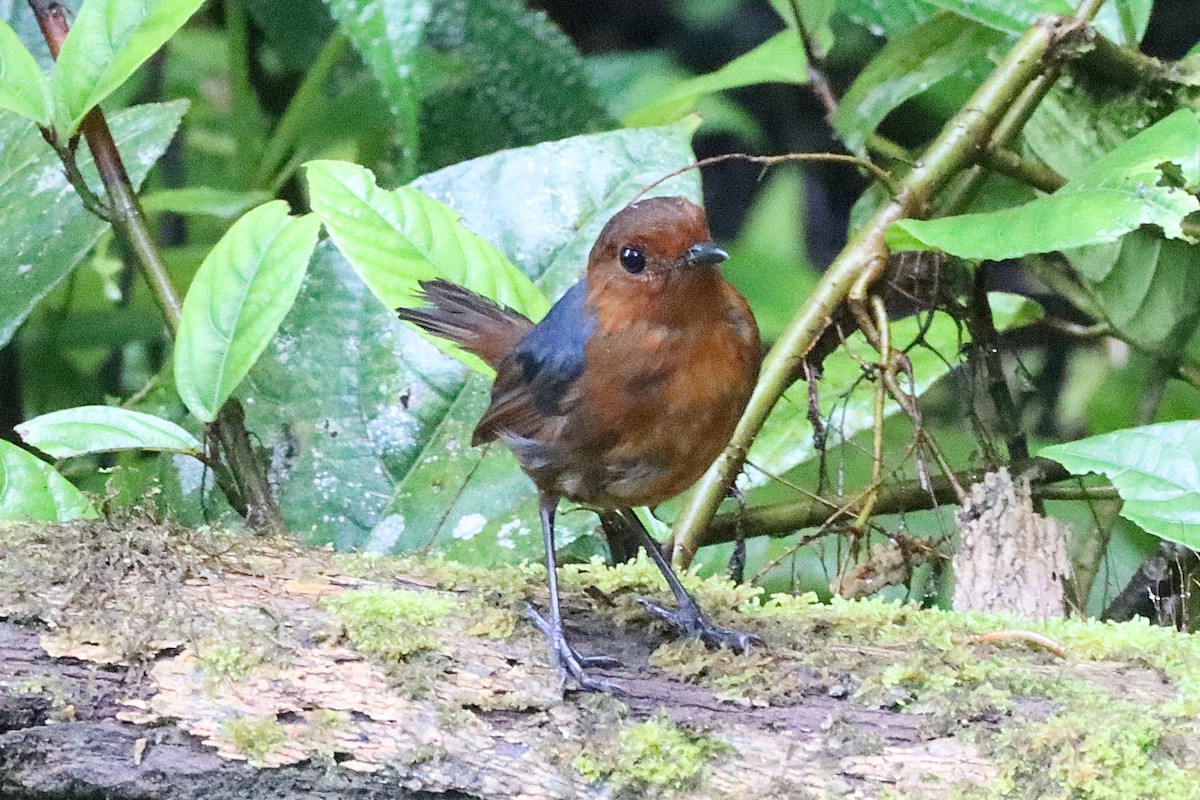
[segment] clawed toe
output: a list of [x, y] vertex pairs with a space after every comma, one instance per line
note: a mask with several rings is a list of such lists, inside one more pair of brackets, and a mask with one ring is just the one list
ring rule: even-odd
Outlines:
[[623, 692], [622, 687], [615, 682], [600, 678], [594, 678], [585, 671], [589, 668], [608, 668], [622, 666], [621, 662], [617, 659], [605, 656], [580, 656], [565, 639], [561, 630], [555, 630], [532, 606], [526, 604], [526, 615], [549, 640], [551, 652], [551, 659], [562, 682], [569, 675], [582, 690], [619, 694]]
[[693, 604], [674, 610], [667, 609], [656, 603], [645, 598], [640, 598], [638, 602], [646, 609], [682, 635], [698, 639], [710, 649], [717, 649], [724, 647], [739, 653], [746, 653], [752, 645], [764, 645], [763, 640], [756, 635], [715, 625]]

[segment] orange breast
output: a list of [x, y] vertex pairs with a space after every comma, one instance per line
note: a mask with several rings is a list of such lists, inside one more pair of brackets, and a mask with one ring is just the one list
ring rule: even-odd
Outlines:
[[580, 401], [565, 435], [581, 444], [591, 460], [582, 479], [563, 489], [568, 498], [600, 507], [655, 505], [681, 492], [697, 480], [726, 445], [753, 389], [760, 363], [760, 344], [751, 313], [740, 295], [716, 276], [716, 281], [696, 292], [670, 314], [657, 314], [643, 305], [640, 313], [628, 313], [630, 306], [621, 306], [623, 313], [607, 315], [600, 307], [600, 324], [587, 349], [587, 368], [579, 383]]

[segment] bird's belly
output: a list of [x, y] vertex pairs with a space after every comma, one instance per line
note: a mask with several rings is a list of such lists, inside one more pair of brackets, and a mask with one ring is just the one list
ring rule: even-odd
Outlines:
[[566, 459], [557, 483], [563, 495], [577, 502], [598, 507], [654, 506], [681, 492], [697, 481], [726, 445], [745, 406], [752, 384], [745, 367], [732, 360], [727, 369], [677, 370], [666, 379], [643, 382], [630, 381], [622, 388], [626, 396], [612, 405], [626, 410], [615, 418], [592, 409], [577, 429], [587, 428], [592, 437], [609, 433], [603, 447], [584, 448], [577, 458]]

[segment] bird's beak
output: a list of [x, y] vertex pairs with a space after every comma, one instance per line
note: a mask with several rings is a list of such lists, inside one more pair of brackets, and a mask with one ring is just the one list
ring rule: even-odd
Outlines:
[[684, 260], [689, 265], [718, 264], [728, 259], [729, 255], [726, 251], [710, 241], [694, 243], [685, 253]]

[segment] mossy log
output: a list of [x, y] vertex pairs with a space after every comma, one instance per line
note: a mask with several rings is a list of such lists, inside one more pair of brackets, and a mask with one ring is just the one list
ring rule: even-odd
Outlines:
[[1145, 625], [1054, 621], [1027, 628], [1002, 617], [948, 613], [874, 601], [817, 603], [810, 597], [765, 598], [719, 579], [691, 583], [718, 621], [761, 635], [767, 644], [742, 657], [669, 639], [635, 601], [664, 591], [651, 565], [641, 561], [612, 570], [597, 564], [569, 566], [562, 571], [568, 630], [578, 651], [617, 656], [626, 666], [601, 673], [624, 686], [620, 697], [561, 692], [539, 633], [521, 616], [524, 602], [546, 602], [539, 569], [475, 570], [440, 561], [349, 556], [221, 533], [199, 533], [143, 523], [0, 527], [0, 798], [527, 798], [969, 798], [973, 797], [1200, 798], [1200, 730], [1194, 721], [1200, 696], [1200, 648], [1192, 637]]

